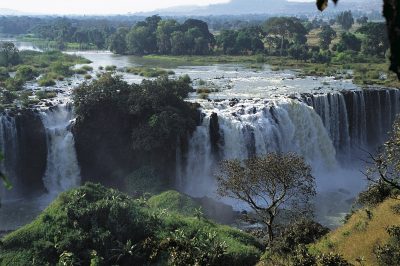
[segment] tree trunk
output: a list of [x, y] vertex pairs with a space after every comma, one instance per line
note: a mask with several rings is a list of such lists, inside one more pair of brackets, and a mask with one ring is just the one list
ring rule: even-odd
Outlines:
[[273, 243], [272, 242], [274, 238], [274, 236], [272, 228], [272, 224], [267, 224], [267, 228], [268, 236], [269, 243]]

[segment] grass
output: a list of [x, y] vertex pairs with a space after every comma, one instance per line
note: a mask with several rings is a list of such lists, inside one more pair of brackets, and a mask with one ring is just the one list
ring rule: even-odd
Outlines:
[[138, 75], [149, 78], [163, 76], [171, 75], [176, 74], [172, 71], [169, 71], [165, 69], [160, 68], [140, 67], [130, 67], [126, 69], [126, 72], [129, 73], [136, 75]]
[[148, 203], [150, 207], [155, 208], [162, 209], [166, 209], [167, 211], [189, 216], [195, 216], [196, 210], [200, 208], [200, 205], [194, 202], [191, 198], [176, 191], [167, 191], [157, 195], [156, 195], [148, 199]]
[[358, 265], [356, 260], [362, 257], [364, 260], [365, 265], [377, 265], [377, 261], [373, 252], [377, 244], [384, 244], [388, 241], [389, 236], [386, 230], [389, 226], [400, 224], [400, 215], [394, 212], [393, 207], [399, 204], [399, 201], [395, 199], [388, 199], [375, 208], [370, 210], [373, 218], [369, 219], [365, 208], [355, 212], [349, 220], [345, 224], [329, 234], [317, 243], [311, 246], [310, 250], [327, 253], [332, 252], [338, 253], [351, 263]]
[[52, 91], [48, 91], [40, 90], [35, 93], [36, 97], [40, 100], [47, 99], [55, 98], [57, 95], [57, 93]]

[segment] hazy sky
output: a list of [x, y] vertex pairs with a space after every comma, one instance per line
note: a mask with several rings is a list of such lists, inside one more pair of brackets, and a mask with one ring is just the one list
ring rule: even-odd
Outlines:
[[[220, 3], [229, 2], [229, 0], [0, 0], [0, 8], [14, 9], [15, 10], [32, 13], [61, 14], [125, 14], [129, 12], [150, 11], [161, 8], [184, 5], [206, 5], [214, 3]], [[291, 0], [294, 1], [314, 1], [312, 0]]]

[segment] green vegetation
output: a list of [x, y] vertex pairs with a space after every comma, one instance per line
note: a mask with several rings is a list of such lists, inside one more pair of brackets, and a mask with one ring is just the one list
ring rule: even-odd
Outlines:
[[[164, 263], [176, 265], [251, 265], [256, 263], [260, 255], [261, 245], [252, 237], [238, 230], [216, 224], [203, 218], [198, 218], [190, 215], [186, 216], [153, 206], [157, 199], [153, 198], [149, 203], [141, 199], [135, 200], [115, 190], [105, 188], [99, 185], [89, 183], [79, 188], [63, 193], [33, 222], [3, 238], [0, 248], [0, 265], [14, 265], [79, 264], [88, 265], [95, 262], [99, 265], [141, 265], [149, 263], [154, 264]], [[169, 198], [168, 193], [161, 196]]]
[[[2, 43], [4, 49], [0, 50], [0, 58], [7, 58], [13, 62], [0, 67], [0, 82], [1, 100], [2, 108], [7, 107], [14, 107], [18, 105], [26, 106], [37, 103], [37, 99], [51, 98], [55, 97], [54, 92], [50, 93], [45, 92], [34, 95], [30, 92], [24, 91], [25, 82], [34, 82], [40, 76], [37, 82], [39, 86], [47, 87], [56, 85], [56, 80], [62, 81], [75, 73], [71, 68], [77, 64], [90, 63], [90, 61], [77, 56], [64, 54], [58, 51], [45, 52], [25, 51], [18, 51], [12, 43]], [[15, 72], [15, 76], [11, 78], [9, 72]], [[88, 70], [92, 68], [89, 66], [84, 66], [83, 69]], [[36, 99], [31, 98], [28, 96], [37, 96]]]
[[[176, 150], [179, 141], [184, 140], [196, 127], [198, 115], [197, 106], [184, 101], [188, 94], [192, 89], [189, 79], [185, 76], [174, 80], [164, 76], [154, 80], [145, 80], [140, 84], [129, 84], [117, 76], [112, 76], [109, 72], [90, 83], [85, 83], [74, 90], [73, 97], [77, 118], [75, 126], [77, 148], [85, 159], [91, 161], [89, 165], [96, 165], [97, 177], [104, 176], [109, 176], [122, 181], [126, 186], [128, 191], [134, 195], [141, 194], [144, 188], [154, 185], [155, 189], [160, 183], [169, 186], [172, 177]], [[84, 153], [93, 150], [101, 150], [95, 158]], [[143, 172], [141, 168], [147, 165], [155, 168]], [[108, 159], [109, 165], [115, 165], [111, 168], [102, 161]], [[151, 179], [154, 183], [147, 187]], [[110, 143], [110, 139], [116, 140]], [[115, 169], [120, 170], [116, 174]], [[90, 137], [95, 134], [96, 138]]]
[[126, 69], [126, 70], [127, 73], [131, 73], [137, 75], [138, 75], [149, 78], [156, 77], [172, 75], [174, 74], [174, 72], [159, 68], [139, 67], [130, 67]]
[[35, 93], [36, 97], [40, 100], [47, 99], [55, 98], [57, 95], [57, 93], [53, 91], [49, 91], [41, 90]]
[[197, 211], [202, 207], [193, 201], [190, 197], [179, 193], [179, 192], [170, 190], [172, 191], [167, 191], [149, 198], [147, 202], [151, 208], [164, 209], [168, 211], [168, 212], [172, 212], [188, 216], [196, 216]]
[[42, 76], [38, 81], [38, 85], [41, 86], [47, 87], [54, 86], [56, 83], [53, 78], [49, 75], [45, 74], [47, 75]]

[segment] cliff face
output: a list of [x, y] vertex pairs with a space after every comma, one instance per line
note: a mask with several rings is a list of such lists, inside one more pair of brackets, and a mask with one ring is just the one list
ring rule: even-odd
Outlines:
[[17, 197], [35, 195], [45, 191], [42, 179], [46, 170], [47, 152], [47, 146], [46, 133], [41, 118], [37, 111], [33, 110], [20, 110], [18, 111], [12, 111], [2, 114], [1, 119], [1, 148], [4, 158], [2, 165], [4, 171], [11, 181], [14, 188], [11, 194], [19, 195]]

